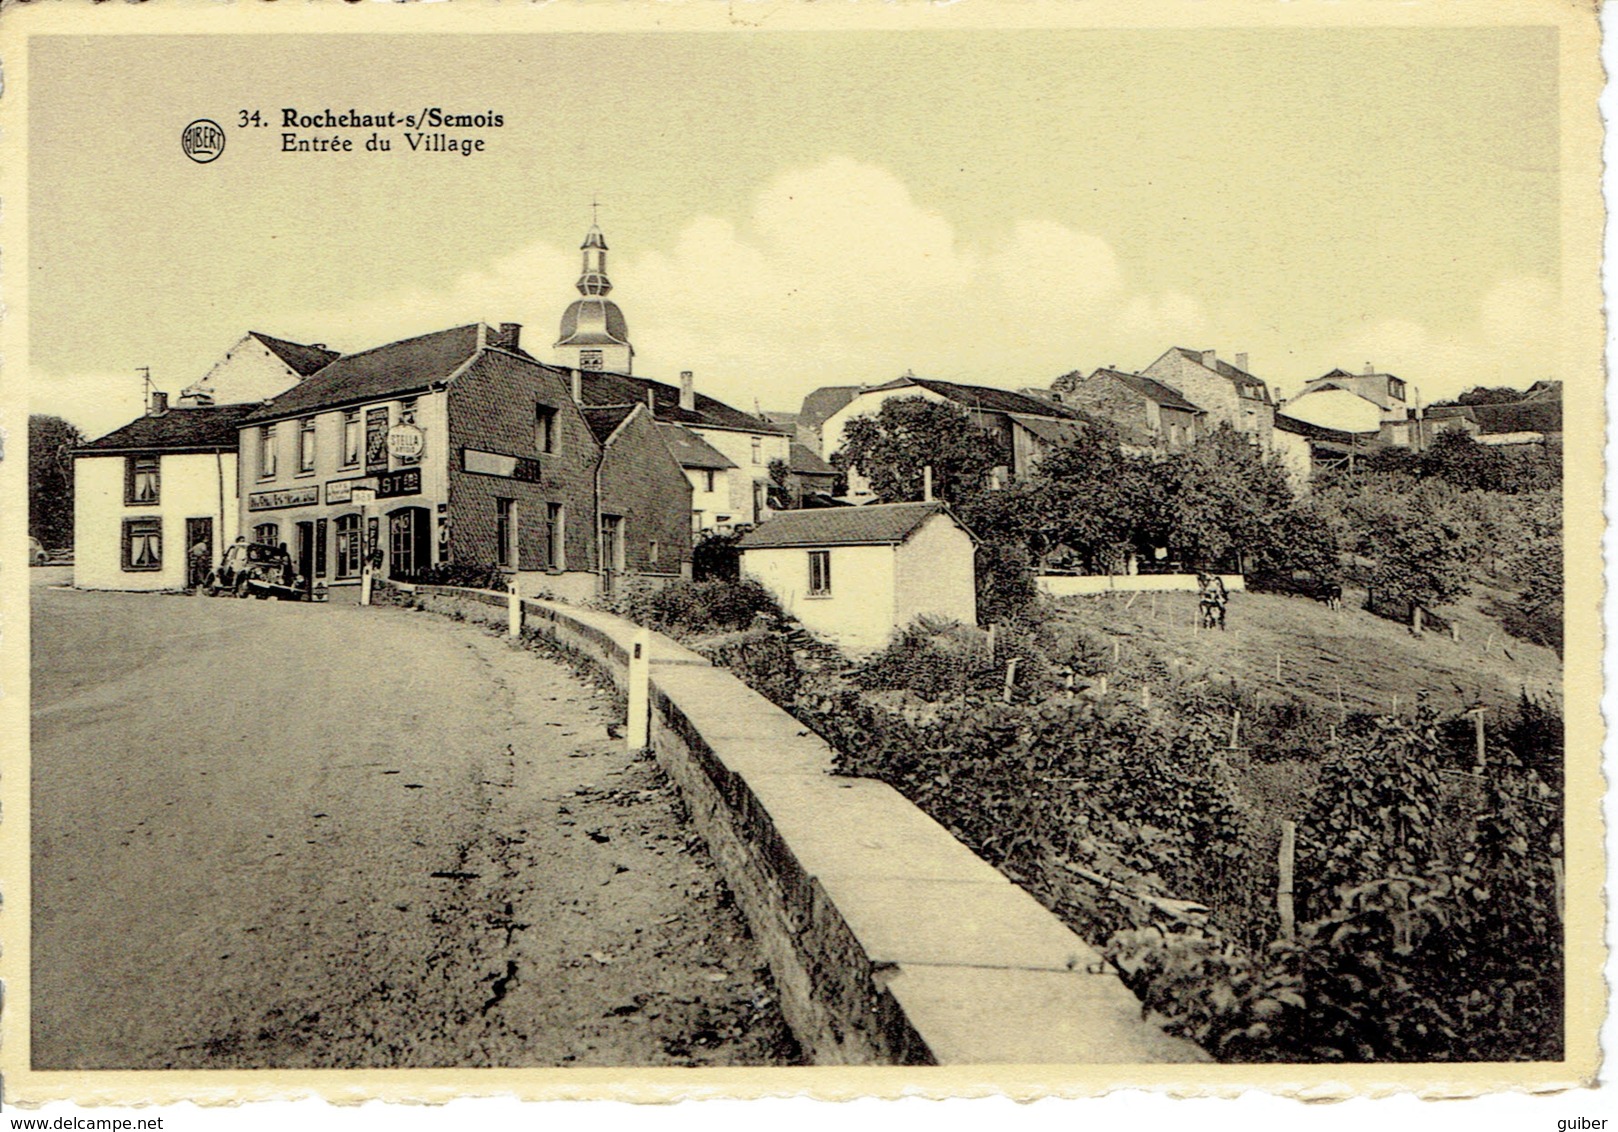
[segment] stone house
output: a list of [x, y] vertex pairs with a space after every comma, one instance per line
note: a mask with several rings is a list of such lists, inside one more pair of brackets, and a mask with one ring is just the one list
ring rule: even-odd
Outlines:
[[[411, 580], [448, 563], [497, 568], [516, 577], [523, 592], [545, 590], [569, 600], [587, 600], [612, 589], [625, 574], [655, 579], [682, 576], [690, 557], [690, 486], [644, 408], [624, 404], [619, 412], [587, 412], [579, 374], [540, 363], [521, 349], [519, 324], [476, 324], [444, 330], [341, 357], [242, 421], [239, 495], [242, 527], [255, 541], [286, 542], [303, 574], [330, 586], [334, 596], [358, 581], [366, 548], [380, 550], [383, 575]], [[377, 501], [364, 512], [352, 497], [355, 487], [374, 488]]]
[[1086, 376], [1076, 371], [1055, 379], [1049, 392], [1056, 403], [1079, 409], [1095, 417], [1111, 421], [1119, 426], [1125, 442], [1134, 446], [1178, 450], [1193, 444], [1199, 434], [1199, 421], [1208, 414], [1177, 390], [1152, 378], [1102, 366]]
[[1142, 371], [1141, 375], [1168, 387], [1205, 412], [1197, 427], [1211, 429], [1223, 423], [1251, 437], [1261, 450], [1270, 451], [1276, 406], [1266, 383], [1246, 371], [1247, 355], [1238, 353], [1234, 365], [1218, 358], [1215, 350], [1193, 350], [1175, 347], [1170, 349]]

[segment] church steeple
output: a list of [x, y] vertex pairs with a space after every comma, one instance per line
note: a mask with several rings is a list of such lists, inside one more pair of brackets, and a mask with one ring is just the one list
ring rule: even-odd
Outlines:
[[613, 289], [606, 273], [606, 258], [607, 246], [599, 226], [593, 221], [582, 246], [582, 266], [581, 275], [576, 285], [581, 294], [588, 296], [604, 296]]
[[631, 373], [634, 350], [629, 342], [626, 322], [617, 305], [605, 296], [613, 289], [606, 272], [607, 243], [595, 217], [595, 207], [592, 203], [592, 223], [582, 245], [582, 269], [576, 287], [582, 297], [570, 304], [562, 317], [559, 338], [554, 347], [559, 364], [582, 370]]

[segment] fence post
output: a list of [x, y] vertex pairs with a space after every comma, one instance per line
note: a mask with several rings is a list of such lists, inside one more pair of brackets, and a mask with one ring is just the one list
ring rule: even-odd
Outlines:
[[1010, 704], [1012, 700], [1019, 660], [1021, 658], [1013, 657], [1008, 660], [1005, 674], [1003, 692], [1003, 702]]
[[1290, 942], [1295, 938], [1295, 920], [1293, 898], [1295, 843], [1296, 826], [1292, 820], [1282, 820], [1281, 825], [1281, 837], [1278, 860], [1277, 908], [1282, 938]]
[[1241, 720], [1241, 711], [1235, 710], [1232, 717], [1230, 745], [1229, 743], [1230, 750], [1234, 750], [1238, 749], [1239, 739], [1239, 731]]
[[625, 731], [627, 749], [633, 752], [649, 747], [650, 703], [649, 685], [650, 681], [650, 631], [643, 628], [637, 631], [631, 647], [627, 691], [628, 707]]
[[517, 580], [514, 575], [510, 581], [508, 595], [508, 637], [515, 638], [519, 637], [522, 629], [523, 615], [521, 599], [519, 593]]
[[1482, 773], [1486, 767], [1486, 732], [1484, 715], [1485, 709], [1480, 707], [1474, 710], [1476, 757], [1475, 772]]

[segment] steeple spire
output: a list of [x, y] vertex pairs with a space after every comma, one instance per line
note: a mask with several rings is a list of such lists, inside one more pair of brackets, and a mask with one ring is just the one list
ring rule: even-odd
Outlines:
[[576, 286], [581, 294], [587, 296], [603, 296], [611, 292], [612, 286], [606, 272], [606, 258], [607, 246], [596, 219], [598, 204], [592, 198], [592, 223], [581, 247], [583, 260], [581, 274]]

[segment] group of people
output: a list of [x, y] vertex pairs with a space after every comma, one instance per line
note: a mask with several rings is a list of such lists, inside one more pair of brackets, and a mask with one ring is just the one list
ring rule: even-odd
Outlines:
[[1226, 620], [1226, 609], [1228, 602], [1228, 592], [1221, 576], [1203, 571], [1197, 573], [1200, 623], [1202, 628], [1218, 628], [1224, 631]]

